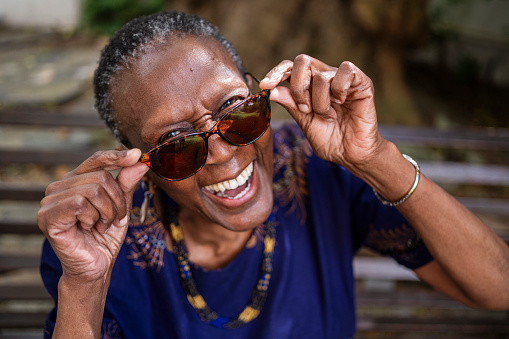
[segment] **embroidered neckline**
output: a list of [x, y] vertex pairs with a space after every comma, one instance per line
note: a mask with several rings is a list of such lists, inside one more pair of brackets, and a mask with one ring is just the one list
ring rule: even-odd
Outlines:
[[275, 243], [275, 223], [272, 213], [264, 224], [264, 247], [263, 258], [260, 267], [260, 272], [258, 282], [251, 292], [248, 304], [238, 315], [231, 317], [225, 317], [212, 310], [208, 305], [198, 290], [192, 274], [188, 257], [188, 253], [183, 236], [182, 230], [176, 218], [176, 213], [172, 213], [173, 218], [170, 222], [170, 236], [172, 240], [174, 249], [173, 254], [177, 264], [180, 274], [180, 282], [184, 292], [191, 306], [194, 308], [201, 320], [215, 327], [219, 328], [232, 329], [240, 327], [253, 320], [258, 316], [265, 301], [272, 272], [272, 261]]

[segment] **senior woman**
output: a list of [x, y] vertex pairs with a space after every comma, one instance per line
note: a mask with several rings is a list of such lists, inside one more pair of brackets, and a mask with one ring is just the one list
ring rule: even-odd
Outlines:
[[[172, 337], [185, 338], [349, 338], [355, 334], [355, 318], [352, 257], [362, 244], [389, 255], [416, 272], [419, 277], [454, 298], [470, 306], [497, 309], [509, 308], [509, 248], [485, 224], [419, 172], [418, 165], [378, 133], [371, 80], [349, 61], [336, 68], [304, 55], [275, 66], [260, 83], [261, 93], [249, 91], [256, 82], [247, 72], [233, 48], [210, 23], [196, 16], [173, 12], [160, 13], [134, 20], [117, 33], [103, 51], [95, 77], [96, 107], [116, 136], [130, 150], [98, 152], [48, 188], [37, 219], [48, 240], [44, 245], [41, 269], [44, 282], [57, 303], [47, 320], [46, 335], [60, 338], [113, 337], [140, 338]], [[271, 131], [269, 98], [286, 108], [298, 124]], [[277, 86], [287, 80], [289, 87]], [[115, 178], [109, 172], [120, 170]]]

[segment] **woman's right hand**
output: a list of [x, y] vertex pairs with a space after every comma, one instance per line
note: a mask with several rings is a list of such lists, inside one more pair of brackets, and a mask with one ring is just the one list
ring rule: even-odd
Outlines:
[[[62, 180], [50, 184], [46, 190], [46, 196], [41, 202], [41, 207], [37, 215], [38, 226], [49, 240], [62, 265], [63, 274], [66, 278], [79, 283], [95, 282], [106, 279], [115, 261], [126, 234], [133, 193], [138, 182], [148, 170], [147, 166], [138, 162], [141, 153], [137, 148], [129, 151], [101, 151], [94, 154], [75, 169], [64, 176]], [[108, 171], [121, 169], [116, 178]]]

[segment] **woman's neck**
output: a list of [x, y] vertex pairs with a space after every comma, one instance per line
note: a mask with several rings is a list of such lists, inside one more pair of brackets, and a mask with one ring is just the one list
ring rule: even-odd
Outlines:
[[[251, 237], [253, 230], [242, 232], [236, 232], [229, 230], [202, 217], [200, 214], [182, 208], [178, 210], [178, 222], [183, 233], [190, 261], [200, 266], [205, 269], [218, 269], [226, 267], [244, 248]], [[169, 217], [168, 212], [160, 191], [156, 190], [154, 196], [154, 205], [164, 225], [169, 226]]]
[[201, 215], [185, 209], [181, 209], [178, 213], [178, 221], [183, 233], [190, 261], [206, 269], [218, 269], [226, 267], [243, 249], [254, 231], [236, 232], [227, 229], [222, 226], [205, 219]]

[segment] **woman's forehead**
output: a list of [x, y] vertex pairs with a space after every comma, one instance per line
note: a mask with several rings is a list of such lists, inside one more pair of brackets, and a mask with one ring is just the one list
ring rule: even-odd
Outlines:
[[240, 74], [236, 65], [231, 56], [224, 47], [218, 41], [211, 37], [201, 37], [189, 36], [185, 38], [172, 38], [166, 44], [155, 46], [146, 50], [133, 65], [141, 77], [151, 73], [163, 71], [174, 72], [181, 70], [185, 72], [189, 71], [192, 72], [201, 68], [210, 68], [221, 64]]
[[[140, 129], [136, 132], [144, 139], [148, 136], [141, 136], [142, 130], [160, 133], [150, 125], [171, 124], [182, 120], [182, 112], [191, 112], [198, 107], [206, 110], [215, 108], [216, 102], [229, 93], [241, 87], [245, 90], [243, 77], [229, 54], [221, 44], [214, 39], [194, 38], [176, 40], [167, 46], [163, 46], [153, 49], [141, 57], [115, 81], [116, 87], [113, 93], [114, 106], [118, 118], [122, 126], [131, 130], [138, 125]], [[166, 111], [164, 115], [157, 113], [161, 111]], [[161, 116], [167, 121], [159, 121]], [[124, 130], [124, 134], [130, 134], [128, 130]]]
[[[149, 49], [135, 60], [130, 68], [121, 72], [115, 86], [124, 87], [122, 92], [140, 92], [140, 87], [144, 91], [164, 92], [170, 88], [174, 92], [184, 92], [183, 95], [204, 86], [203, 82], [218, 81], [230, 81], [232, 77], [242, 76], [231, 56], [221, 44], [212, 38], [203, 38], [202, 37], [172, 38], [167, 44], [153, 47]], [[112, 92], [116, 92], [115, 87]]]

